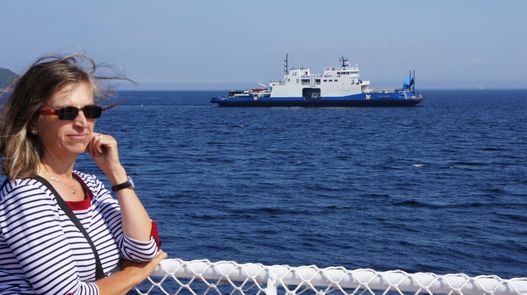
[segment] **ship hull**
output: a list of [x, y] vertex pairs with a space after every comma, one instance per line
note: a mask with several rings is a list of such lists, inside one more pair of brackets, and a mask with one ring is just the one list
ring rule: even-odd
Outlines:
[[338, 97], [309, 99], [301, 97], [284, 97], [280, 98], [268, 97], [259, 98], [245, 97], [214, 97], [210, 102], [216, 103], [221, 107], [403, 107], [414, 106], [418, 104], [423, 100], [422, 96], [416, 96], [414, 95], [407, 97], [399, 93], [385, 94], [379, 94], [374, 93], [366, 95], [362, 94], [342, 97]]

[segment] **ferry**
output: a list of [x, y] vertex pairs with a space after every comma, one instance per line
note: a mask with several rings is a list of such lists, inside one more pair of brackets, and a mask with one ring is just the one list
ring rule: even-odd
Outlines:
[[378, 89], [370, 88], [370, 81], [364, 81], [360, 79], [359, 69], [357, 65], [352, 66], [347, 58], [341, 57], [341, 67], [326, 67], [321, 74], [311, 74], [310, 69], [305, 67], [289, 69], [288, 64], [288, 55], [286, 54], [283, 80], [270, 82], [268, 85], [260, 84], [261, 87], [242, 90], [229, 91], [228, 95], [213, 97], [210, 102], [222, 107], [382, 107], [415, 106], [424, 99], [422, 95], [415, 92], [415, 71], [410, 71], [409, 75], [405, 80], [401, 89]]

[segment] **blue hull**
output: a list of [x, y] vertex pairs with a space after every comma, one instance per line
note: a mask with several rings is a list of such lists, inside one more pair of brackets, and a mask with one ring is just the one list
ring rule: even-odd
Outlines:
[[419, 103], [423, 100], [422, 96], [411, 93], [407, 93], [406, 97], [400, 92], [394, 93], [368, 93], [368, 99], [366, 94], [361, 94], [339, 97], [323, 97], [314, 99], [301, 97], [261, 97], [256, 99], [252, 97], [215, 97], [211, 99], [211, 103], [216, 103], [221, 107], [396, 107], [413, 106]]

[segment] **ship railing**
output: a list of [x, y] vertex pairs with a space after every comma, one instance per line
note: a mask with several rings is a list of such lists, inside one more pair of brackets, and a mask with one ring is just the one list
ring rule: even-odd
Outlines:
[[269, 266], [257, 263], [239, 263], [232, 261], [224, 261], [212, 262], [208, 260], [198, 260], [186, 261], [179, 259], [165, 259], [149, 278], [135, 288], [136, 294], [183, 294], [196, 295], [200, 294], [225, 295], [243, 295], [247, 294], [268, 295], [325, 295], [329, 294], [344, 295], [381, 294], [385, 295], [392, 294], [450, 294], [473, 295], [477, 294], [506, 295], [527, 294], [527, 278], [503, 279], [495, 275], [484, 275], [472, 277], [462, 273], [440, 275], [426, 272], [410, 273], [401, 270], [385, 271], [376, 271], [372, 269], [357, 269], [349, 270], [343, 267], [319, 268], [313, 265], [294, 267], [287, 265], [273, 265]]
[[372, 88], [368, 90], [371, 92], [375, 92], [378, 93], [376, 92], [383, 93], [395, 93], [400, 91], [401, 90], [390, 88], [391, 89], [376, 88]]

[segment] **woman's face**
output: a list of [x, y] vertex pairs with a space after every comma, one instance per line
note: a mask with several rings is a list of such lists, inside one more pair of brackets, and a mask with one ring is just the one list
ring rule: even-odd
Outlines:
[[[95, 119], [87, 119], [82, 111], [79, 111], [77, 117], [72, 120], [60, 120], [57, 115], [48, 115], [40, 114], [36, 123], [35, 128], [45, 148], [44, 158], [49, 157], [64, 159], [76, 157], [84, 152], [91, 138], [95, 123]], [[58, 89], [45, 103], [41, 110], [58, 109], [62, 107], [71, 106], [81, 108], [85, 106], [94, 104], [93, 89], [87, 82], [79, 82], [77, 83], [69, 83]]]

